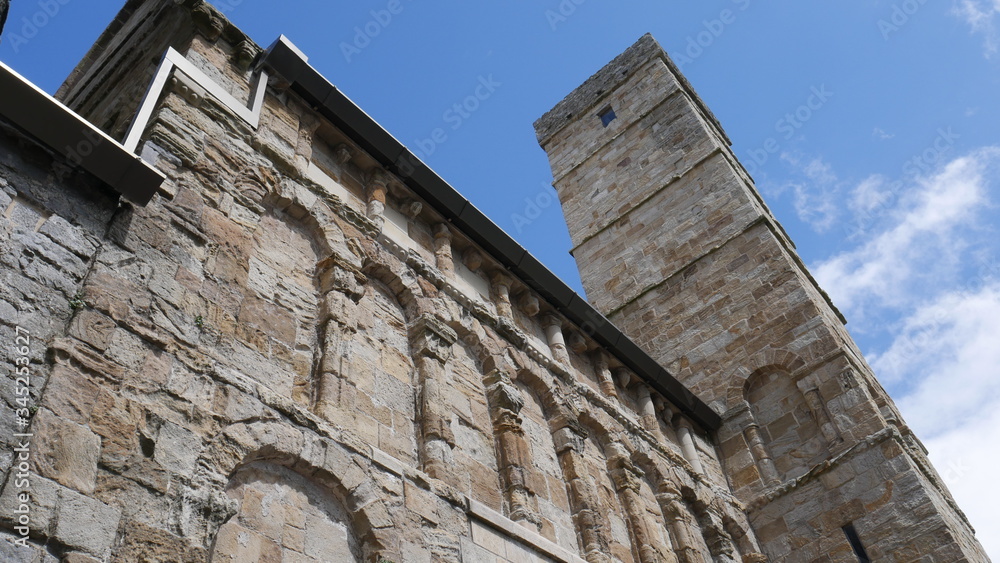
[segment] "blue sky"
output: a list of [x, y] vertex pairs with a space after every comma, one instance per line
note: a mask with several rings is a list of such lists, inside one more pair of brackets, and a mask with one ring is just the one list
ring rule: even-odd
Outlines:
[[[1000, 442], [1000, 250], [997, 170], [1000, 163], [1000, 0], [878, 0], [852, 3], [739, 0], [694, 2], [565, 0], [486, 2], [387, 0], [345, 2], [295, 1], [220, 0], [214, 3], [264, 47], [283, 32], [309, 56], [311, 63], [405, 144], [422, 153], [431, 166], [572, 286], [580, 288], [566, 228], [553, 193], [547, 159], [535, 141], [532, 122], [644, 33], [651, 32], [672, 55], [733, 139], [735, 152], [753, 174], [764, 197], [797, 244], [799, 252], [849, 320], [849, 329], [914, 428], [994, 558], [1000, 559], [1000, 521], [992, 512], [1000, 497], [991, 481]], [[49, 0], [15, 0], [0, 49], [0, 59], [53, 92], [122, 4], [111, 0]], [[448, 112], [485, 82], [493, 85], [471, 113]]]

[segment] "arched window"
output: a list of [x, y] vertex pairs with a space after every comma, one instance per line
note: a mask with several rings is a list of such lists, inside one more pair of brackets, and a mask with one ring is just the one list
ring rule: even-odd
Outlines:
[[211, 558], [212, 563], [229, 562], [249, 563], [271, 561], [293, 561], [305, 563], [320, 563], [334, 561], [348, 563], [361, 561], [361, 551], [350, 516], [339, 498], [329, 491], [288, 468], [268, 462], [254, 462], [243, 467], [233, 476], [227, 488], [227, 494], [239, 502], [239, 512], [220, 528], [212, 547]]

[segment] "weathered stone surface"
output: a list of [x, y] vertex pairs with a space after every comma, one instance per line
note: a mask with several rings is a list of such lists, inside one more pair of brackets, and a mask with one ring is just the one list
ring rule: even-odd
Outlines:
[[41, 409], [35, 418], [32, 429], [37, 436], [34, 442], [34, 454], [32, 458], [38, 473], [59, 483], [85, 494], [91, 494], [94, 489], [101, 444], [99, 436], [79, 424], [60, 418], [47, 409]]
[[[540, 136], [551, 154], [584, 280], [594, 300], [651, 350], [678, 354], [659, 358], [704, 398], [731, 411], [716, 436], [686, 418], [532, 288], [469, 238], [360, 147], [369, 143], [337, 128], [275, 75], [267, 88], [259, 129], [252, 128], [188, 75], [170, 80], [145, 133], [141, 153], [167, 176], [162, 193], [145, 206], [119, 205], [94, 178], [53, 173], [66, 165], [0, 123], [0, 282], [0, 336], [12, 340], [15, 325], [30, 329], [32, 444], [32, 548], [0, 550], [10, 560], [51, 561], [50, 547], [76, 561], [415, 561], [745, 561], [842, 559], [851, 555], [839, 526], [853, 519], [878, 559], [975, 554], [975, 539], [943, 515], [955, 509], [912, 438], [886, 426], [884, 398], [853, 351], [827, 357], [844, 333], [733, 163], [711, 117], [647, 39], [560, 107], [602, 102], [637, 107], [636, 139], [557, 112], [540, 123]], [[132, 1], [60, 91], [64, 101], [117, 136], [124, 132], [158, 59], [169, 44], [240, 101], [249, 99], [255, 78], [249, 63], [259, 49], [207, 2]], [[2, 410], [0, 527], [14, 522], [14, 409]], [[14, 381], [3, 380], [0, 392], [14, 398]], [[0, 359], [13, 365], [11, 347], [2, 347]]]
[[[870, 550], [911, 560], [940, 548], [950, 547], [966, 561], [987, 560], [964, 517], [942, 485], [918, 467], [930, 467], [921, 448], [897, 448], [906, 441], [884, 417], [889, 413], [901, 420], [843, 327], [843, 320], [799, 260], [794, 249], [735, 158], [724, 132], [666, 54], [648, 35], [591, 78], [535, 124], [539, 140], [548, 153], [585, 289], [598, 308], [704, 401], [726, 412], [720, 448], [730, 487], [750, 508], [748, 513], [764, 553], [777, 560], [844, 560], [855, 557], [841, 528], [852, 522]], [[684, 455], [697, 468], [712, 448], [687, 446]], [[596, 115], [608, 106], [619, 116], [605, 126]], [[715, 553], [727, 540], [715, 534], [707, 546]], [[720, 478], [714, 462], [703, 473]], [[900, 481], [914, 483], [907, 494], [900, 491]], [[949, 536], [929, 534], [936, 529], [949, 529]], [[904, 556], [897, 549], [921, 545]], [[752, 556], [751, 546], [741, 546], [744, 556]], [[887, 451], [882, 444], [896, 444], [896, 452]], [[917, 505], [928, 507], [917, 514], [911, 509]], [[859, 397], [860, 384], [871, 392]], [[932, 507], [927, 496], [941, 501]], [[898, 524], [907, 517], [913, 526]]]

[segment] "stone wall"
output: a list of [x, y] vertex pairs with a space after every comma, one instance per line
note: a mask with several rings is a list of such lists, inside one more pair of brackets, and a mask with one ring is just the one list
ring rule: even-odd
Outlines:
[[[919, 560], [986, 561], [971, 528], [844, 328], [844, 321], [809, 274], [731, 150], [725, 133], [654, 39], [646, 36], [581, 86], [535, 124], [540, 143], [548, 153], [585, 289], [597, 307], [702, 399], [725, 416], [717, 436], [728, 484], [748, 507], [752, 525], [767, 555], [776, 560], [858, 560], [842, 528], [853, 525], [873, 560], [904, 561]], [[610, 109], [617, 117], [607, 124], [599, 117]]]
[[[162, 191], [144, 208], [112, 199], [79, 178], [53, 178], [50, 163], [13, 132], [5, 133], [11, 156], [2, 165], [3, 278], [17, 291], [0, 301], [4, 337], [19, 323], [33, 330], [32, 364], [38, 385], [29, 430], [35, 435], [30, 463], [31, 539], [18, 544], [16, 486], [6, 457], [0, 515], [7, 534], [0, 545], [5, 560], [18, 561], [382, 561], [760, 561], [759, 548], [741, 502], [729, 492], [714, 440], [455, 228], [358, 147], [360, 143], [321, 118], [278, 79], [269, 85], [258, 129], [240, 120], [190, 79], [175, 74], [145, 133], [141, 153], [168, 177]], [[64, 100], [119, 135], [132, 100], [106, 95], [150, 69], [128, 68], [132, 52], [150, 54], [171, 45], [241, 100], [247, 98], [253, 76], [241, 53], [256, 49], [204, 2], [130, 2], [60, 92]], [[154, 31], [155, 21], [171, 21], [170, 34]]]

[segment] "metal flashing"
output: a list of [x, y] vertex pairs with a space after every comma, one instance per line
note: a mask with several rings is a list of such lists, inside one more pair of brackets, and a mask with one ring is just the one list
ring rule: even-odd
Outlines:
[[120, 144], [0, 61], [0, 116], [85, 171], [102, 181], [115, 191], [136, 204], [147, 205], [166, 177], [145, 163]]
[[170, 76], [175, 70], [179, 70], [239, 117], [256, 129], [259, 125], [260, 116], [268, 79], [266, 72], [260, 72], [257, 77], [257, 81], [250, 94], [250, 108], [243, 104], [177, 51], [170, 46], [165, 53], [126, 136], [124, 146], [130, 153], [135, 151]]

